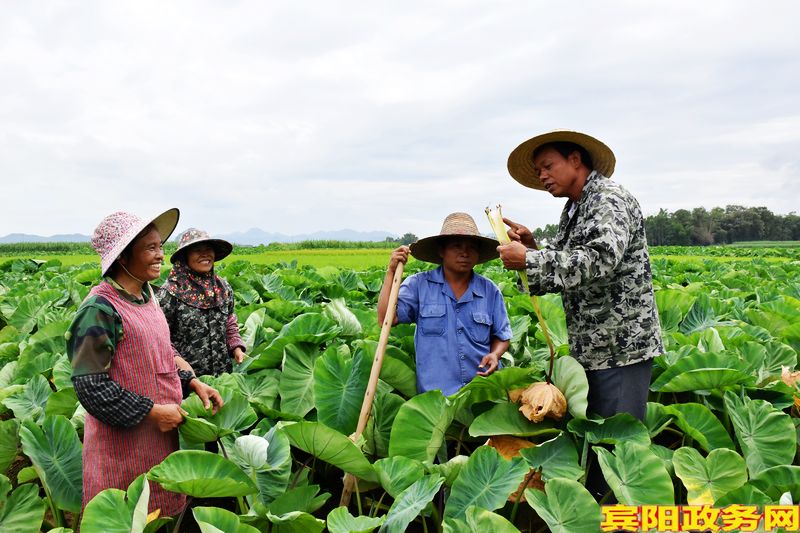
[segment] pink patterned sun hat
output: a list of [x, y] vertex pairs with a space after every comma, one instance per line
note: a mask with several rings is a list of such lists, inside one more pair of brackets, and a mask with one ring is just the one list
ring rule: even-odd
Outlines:
[[91, 240], [92, 246], [101, 257], [101, 272], [104, 277], [112, 265], [119, 257], [123, 251], [136, 237], [140, 232], [150, 224], [154, 224], [160, 235], [162, 243], [166, 241], [172, 233], [177, 225], [180, 211], [176, 208], [171, 208], [157, 216], [149, 219], [143, 219], [131, 213], [123, 212], [115, 212], [105, 217], [94, 230]]

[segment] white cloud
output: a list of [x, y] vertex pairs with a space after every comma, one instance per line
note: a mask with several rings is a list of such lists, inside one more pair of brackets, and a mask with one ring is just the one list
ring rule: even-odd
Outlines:
[[426, 234], [437, 232], [445, 214], [459, 209], [472, 213], [486, 230], [482, 210], [487, 203], [503, 203], [505, 212], [534, 227], [557, 221], [562, 201], [518, 186], [504, 170], [508, 152], [530, 135], [557, 128], [574, 128], [599, 136], [617, 152], [617, 178], [638, 196], [645, 212], [727, 204], [764, 205], [780, 213], [795, 209], [800, 173], [800, 112], [797, 95], [800, 43], [795, 26], [800, 10], [796, 2], [642, 2], [580, 2], [570, 6], [514, 2], [190, 2], [5, 2], [0, 9], [0, 171], [5, 199], [0, 215], [0, 234], [89, 232], [104, 215], [119, 208], [148, 213], [170, 205], [180, 206], [186, 223], [221, 233], [257, 227], [291, 234], [346, 227]]

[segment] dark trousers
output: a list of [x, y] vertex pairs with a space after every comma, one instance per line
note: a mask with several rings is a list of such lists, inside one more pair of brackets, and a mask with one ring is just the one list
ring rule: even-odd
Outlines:
[[[588, 411], [602, 417], [609, 417], [619, 413], [629, 413], [640, 420], [644, 420], [652, 370], [652, 359], [643, 362], [627, 366], [586, 372], [589, 387], [588, 398]], [[598, 500], [609, 490], [595, 454], [590, 452], [590, 465], [587, 477], [586, 487]], [[613, 493], [605, 503], [615, 503]]]

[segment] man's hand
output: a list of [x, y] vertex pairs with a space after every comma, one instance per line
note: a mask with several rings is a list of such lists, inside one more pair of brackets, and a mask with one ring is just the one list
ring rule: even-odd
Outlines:
[[483, 357], [478, 367], [484, 369], [483, 371], [478, 371], [476, 375], [483, 376], [487, 376], [492, 373], [497, 369], [498, 365], [499, 356], [495, 353], [490, 353]]
[[190, 381], [190, 387], [198, 396], [203, 403], [205, 409], [210, 409], [214, 404], [213, 414], [216, 414], [220, 408], [225, 404], [218, 391], [209, 385], [202, 382], [199, 379], [195, 378]]
[[536, 243], [531, 231], [526, 227], [509, 219], [504, 217], [503, 222], [511, 228], [506, 232], [512, 241], [520, 242], [528, 248], [537, 248]]
[[183, 416], [188, 414], [177, 404], [154, 404], [145, 419], [157, 426], [161, 432], [168, 432], [178, 427], [183, 421]]
[[237, 364], [241, 364], [243, 361], [245, 356], [245, 352], [243, 351], [241, 347], [237, 346], [234, 350], [233, 352], [233, 356], [234, 360]]
[[511, 270], [523, 270], [526, 266], [526, 253], [528, 249], [523, 243], [516, 241], [512, 241], [511, 243], [496, 247], [505, 268]]
[[397, 268], [398, 262], [407, 263], [408, 258], [410, 250], [408, 246], [403, 245], [394, 250], [391, 255], [388, 270], [393, 274]]

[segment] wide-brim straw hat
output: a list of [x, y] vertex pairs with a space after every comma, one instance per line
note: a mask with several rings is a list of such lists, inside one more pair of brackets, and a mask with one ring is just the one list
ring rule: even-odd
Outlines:
[[537, 148], [545, 144], [555, 142], [570, 142], [582, 146], [591, 156], [594, 170], [607, 177], [613, 174], [616, 159], [611, 149], [602, 142], [595, 138], [586, 134], [574, 131], [564, 130], [558, 130], [533, 137], [524, 142], [512, 151], [508, 159], [507, 167], [510, 174], [515, 180], [527, 187], [542, 190], [546, 190], [534, 168], [533, 159], [533, 154]]
[[485, 237], [480, 234], [474, 219], [467, 213], [452, 213], [445, 218], [439, 235], [427, 237], [417, 241], [410, 246], [410, 254], [420, 260], [441, 265], [442, 259], [439, 253], [441, 242], [449, 237], [465, 237], [470, 239], [478, 245], [479, 254], [478, 263], [482, 263], [500, 257], [496, 249], [499, 243], [496, 239]]
[[177, 225], [180, 214], [178, 208], [171, 208], [152, 218], [142, 218], [134, 214], [126, 212], [115, 212], [105, 217], [95, 229], [91, 238], [92, 246], [101, 257], [101, 272], [104, 277], [112, 265], [117, 260], [124, 250], [148, 225], [153, 224], [159, 232], [162, 244], [168, 239]]
[[215, 253], [215, 261], [218, 261], [228, 256], [232, 252], [233, 246], [230, 242], [217, 238], [213, 238], [205, 231], [195, 228], [189, 228], [180, 235], [178, 239], [178, 247], [174, 253], [170, 256], [170, 262], [174, 263], [176, 259], [180, 259], [182, 253], [195, 244], [205, 243], [211, 246]]

